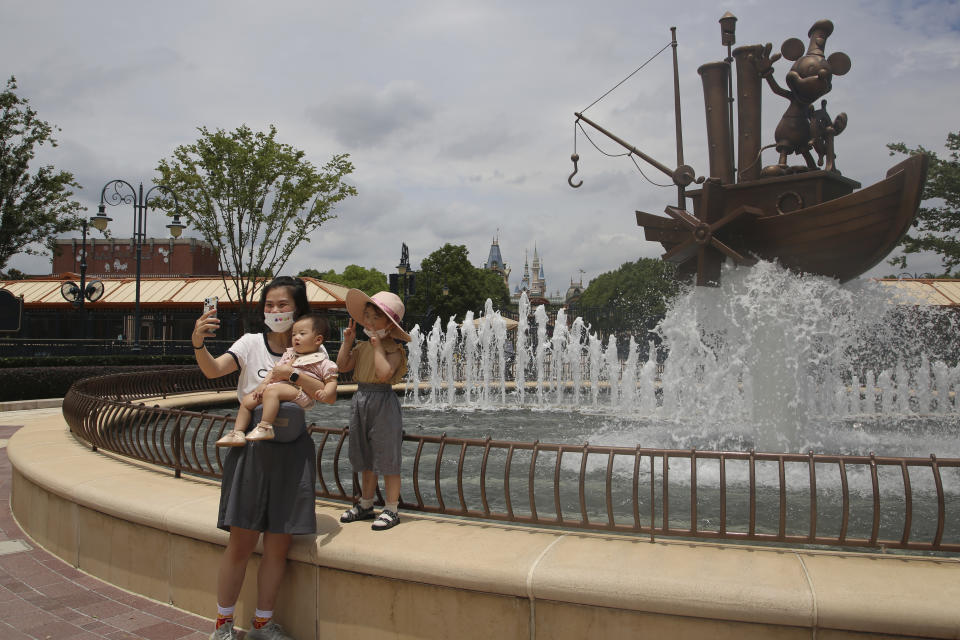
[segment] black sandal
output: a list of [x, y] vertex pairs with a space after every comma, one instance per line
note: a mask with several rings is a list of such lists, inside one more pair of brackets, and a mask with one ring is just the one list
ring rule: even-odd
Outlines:
[[361, 520], [369, 520], [375, 517], [373, 507], [363, 508], [359, 502], [356, 502], [351, 508], [347, 510], [341, 515], [340, 520], [341, 523], [349, 523]]
[[385, 509], [384, 509], [370, 527], [375, 531], [382, 531], [393, 527], [400, 523], [400, 519], [398, 513]]

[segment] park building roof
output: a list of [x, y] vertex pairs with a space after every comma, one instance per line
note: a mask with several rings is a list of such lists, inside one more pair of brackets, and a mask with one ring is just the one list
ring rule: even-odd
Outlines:
[[[206, 298], [216, 296], [219, 300], [218, 304], [226, 308], [237, 304], [230, 301], [236, 297], [231, 279], [227, 278], [226, 282], [219, 276], [172, 278], [140, 277], [140, 305], [154, 308], [200, 307]], [[71, 304], [61, 294], [61, 288], [68, 280], [79, 284], [79, 275], [71, 273], [65, 273], [55, 276], [9, 281], [0, 281], [0, 289], [5, 289], [18, 298], [22, 295], [25, 309], [52, 308], [72, 308]], [[103, 283], [103, 294], [97, 301], [86, 303], [88, 309], [103, 308], [133, 308], [136, 298], [136, 279], [132, 277], [116, 278], [95, 278]], [[345, 308], [345, 295], [349, 288], [342, 285], [305, 277], [308, 301], [313, 309]], [[86, 279], [87, 285], [95, 279]]]
[[[195, 276], [182, 278], [158, 277], [141, 277], [140, 301], [143, 306], [168, 308], [201, 306], [205, 298], [216, 296], [221, 306], [233, 306], [226, 289], [233, 286], [228, 278], [226, 287], [220, 276]], [[902, 304], [927, 305], [960, 308], [960, 279], [907, 279], [886, 278], [877, 280], [881, 285], [897, 289]], [[68, 280], [79, 284], [79, 276], [73, 272], [52, 276], [0, 282], [0, 287], [17, 297], [23, 296], [24, 308], [71, 308], [72, 304], [61, 296], [61, 288]], [[104, 285], [103, 295], [88, 308], [131, 308], [135, 305], [136, 281], [134, 277], [98, 278]], [[305, 277], [308, 299], [313, 308], [344, 308], [348, 287], [312, 278]]]
[[909, 279], [886, 278], [877, 280], [882, 285], [895, 288], [898, 294], [899, 302], [908, 305], [938, 306], [960, 308], [960, 279], [927, 279], [921, 278]]

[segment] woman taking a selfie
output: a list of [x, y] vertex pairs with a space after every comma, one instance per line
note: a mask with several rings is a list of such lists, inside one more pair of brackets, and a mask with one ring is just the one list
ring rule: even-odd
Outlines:
[[[221, 561], [217, 582], [218, 617], [211, 640], [236, 640], [238, 633], [234, 629], [234, 611], [242, 586], [248, 561], [263, 534], [263, 554], [258, 573], [256, 613], [246, 636], [247, 640], [292, 640], [272, 618], [293, 535], [316, 533], [315, 506], [316, 461], [314, 443], [306, 430], [291, 442], [252, 441], [241, 447], [229, 448], [224, 460], [219, 513], [217, 526], [229, 532], [229, 540]], [[196, 322], [192, 337], [197, 363], [206, 377], [217, 378], [239, 370], [238, 396], [242, 397], [257, 387], [271, 370], [288, 380], [294, 372], [290, 365], [274, 368], [285, 350], [291, 346], [291, 327], [298, 317], [309, 312], [305, 283], [301, 279], [283, 276], [274, 279], [263, 289], [259, 306], [266, 329], [263, 333], [245, 333], [222, 355], [213, 357], [203, 344], [205, 339], [214, 336], [220, 325], [215, 309], [204, 313]], [[293, 381], [311, 398], [326, 384], [308, 376], [297, 376]], [[337, 395], [333, 394], [322, 394], [330, 404]]]

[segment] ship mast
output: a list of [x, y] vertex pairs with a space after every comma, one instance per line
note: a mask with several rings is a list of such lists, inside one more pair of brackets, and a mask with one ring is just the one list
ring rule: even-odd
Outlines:
[[[670, 28], [671, 34], [671, 43], [673, 58], [674, 86], [675, 112], [676, 141], [677, 153], [677, 167], [684, 166], [681, 113], [677, 49], [676, 30], [675, 26]], [[685, 210], [685, 186], [678, 183], [678, 208]]]

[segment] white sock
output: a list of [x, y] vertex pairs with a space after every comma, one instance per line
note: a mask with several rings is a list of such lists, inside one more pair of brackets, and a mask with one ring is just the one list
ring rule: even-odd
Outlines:
[[273, 615], [273, 610], [268, 611], [264, 611], [256, 608], [255, 613], [255, 617], [262, 619], [272, 619]]
[[218, 615], [224, 617], [233, 616], [235, 609], [235, 605], [228, 607], [223, 607], [218, 603], [217, 607]]
[[398, 506], [399, 502], [398, 501], [390, 503], [390, 502], [385, 503], [385, 507], [384, 505], [385, 510], [388, 510], [394, 513], [398, 513]]
[[373, 507], [374, 502], [373, 498], [368, 499], [360, 497], [360, 504], [361, 508], [365, 509], [369, 509]]

